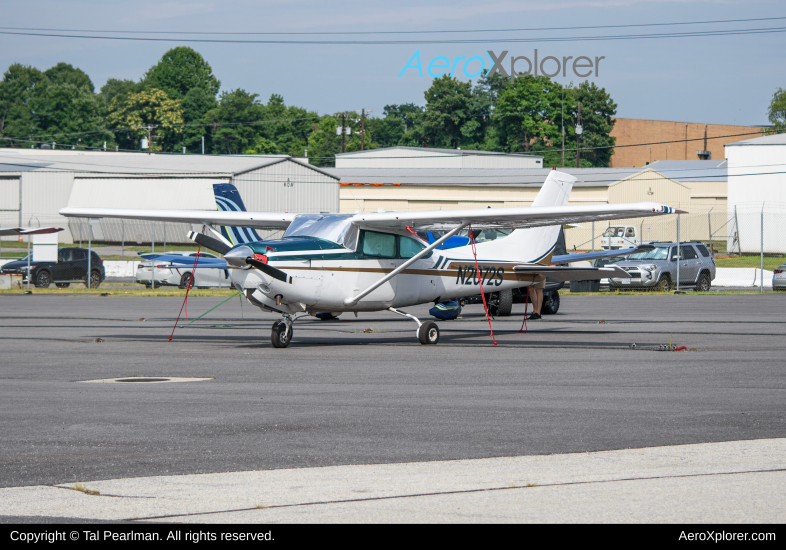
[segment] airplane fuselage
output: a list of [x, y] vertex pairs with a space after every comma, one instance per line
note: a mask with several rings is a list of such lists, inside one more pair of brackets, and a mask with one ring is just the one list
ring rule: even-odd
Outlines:
[[479, 254], [477, 264], [469, 246], [445, 250], [434, 250], [376, 289], [353, 305], [345, 305], [345, 300], [356, 295], [408, 260], [400, 257], [372, 257], [340, 247], [331, 247], [323, 242], [318, 245], [326, 247], [316, 250], [311, 239], [290, 239], [282, 241], [263, 241], [247, 245], [256, 253], [265, 256], [267, 263], [291, 276], [291, 280], [280, 281], [256, 269], [232, 269], [230, 273], [233, 285], [244, 293], [254, 305], [282, 313], [315, 312], [378, 311], [391, 307], [398, 308], [445, 299], [476, 295], [480, 292], [481, 284], [485, 293], [527, 286], [544, 279], [542, 275], [514, 273], [513, 266], [523, 262], [494, 260]]

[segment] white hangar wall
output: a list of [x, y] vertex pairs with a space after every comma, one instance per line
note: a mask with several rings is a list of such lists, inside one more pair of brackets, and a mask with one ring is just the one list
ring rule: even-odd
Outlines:
[[730, 232], [728, 246], [730, 250], [737, 248], [744, 254], [761, 253], [763, 239], [763, 250], [765, 254], [786, 254], [786, 233], [783, 229], [786, 222], [786, 135], [775, 135], [749, 140], [725, 146], [729, 172], [728, 191], [728, 214], [729, 224], [735, 229]]

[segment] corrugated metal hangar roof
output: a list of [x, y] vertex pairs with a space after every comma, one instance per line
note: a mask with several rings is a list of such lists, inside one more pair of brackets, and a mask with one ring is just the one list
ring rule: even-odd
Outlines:
[[35, 171], [42, 171], [114, 174], [165, 174], [169, 176], [202, 174], [231, 176], [257, 169], [284, 161], [292, 161], [326, 175], [333, 176], [320, 169], [286, 155], [198, 155], [158, 154], [61, 150], [22, 149], [2, 148], [0, 152], [0, 171], [16, 173]]
[[[467, 169], [417, 168], [411, 169], [389, 168], [328, 168], [324, 170], [339, 177], [342, 185], [360, 184], [367, 185], [382, 184], [455, 186], [461, 185], [522, 186], [541, 186], [552, 169]], [[608, 186], [633, 175], [646, 171], [640, 168], [558, 168], [561, 171], [579, 178], [574, 185], [578, 187], [589, 187]]]
[[498, 156], [517, 157], [528, 157], [543, 158], [539, 154], [511, 153], [487, 151], [437, 148], [402, 146], [389, 147], [370, 149], [363, 151], [356, 151], [341, 153], [337, 153], [335, 157], [349, 156], [368, 155], [372, 156], [376, 153], [397, 150], [401, 150], [404, 154], [408, 151], [413, 151], [429, 153], [445, 154], [453, 156], [490, 155]]
[[654, 162], [646, 167], [662, 173], [667, 177], [682, 182], [703, 182], [708, 181], [723, 182], [728, 180], [727, 160], [684, 160], [664, 161]]

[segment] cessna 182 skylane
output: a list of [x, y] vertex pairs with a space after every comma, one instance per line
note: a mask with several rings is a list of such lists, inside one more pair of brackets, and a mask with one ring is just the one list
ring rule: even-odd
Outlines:
[[[106, 217], [204, 224], [216, 237], [191, 232], [192, 240], [223, 255], [230, 266], [231, 283], [255, 306], [283, 315], [272, 327], [271, 340], [274, 347], [288, 347], [293, 334], [293, 323], [298, 317], [323, 313], [389, 311], [409, 318], [418, 324], [417, 335], [421, 344], [437, 344], [440, 330], [433, 321], [422, 321], [399, 308], [478, 294], [480, 285], [487, 292], [544, 284], [546, 277], [560, 281], [628, 277], [626, 272], [616, 267], [584, 268], [554, 265], [554, 249], [562, 224], [663, 215], [683, 212], [658, 203], [642, 203], [566, 206], [576, 177], [552, 170], [531, 207], [410, 212], [391, 212], [344, 214], [305, 214], [246, 212], [235, 189], [235, 201], [217, 196], [218, 211], [116, 209], [67, 207], [59, 211], [63, 216], [97, 218]], [[441, 251], [438, 246], [464, 229], [514, 229], [508, 236], [487, 242]], [[252, 228], [285, 229], [282, 239], [261, 240]], [[439, 231], [443, 236], [430, 244], [417, 237], [417, 231]]]

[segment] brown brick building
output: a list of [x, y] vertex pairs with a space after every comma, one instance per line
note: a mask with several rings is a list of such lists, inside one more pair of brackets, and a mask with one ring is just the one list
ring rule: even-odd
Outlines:
[[[707, 149], [711, 154], [711, 160], [725, 159], [724, 144], [762, 136], [761, 127], [708, 124], [650, 120], [617, 118], [611, 136], [616, 137], [616, 145], [610, 166], [615, 167], [641, 167], [656, 161], [667, 160], [700, 160], [697, 152], [705, 149], [703, 140], [706, 127], [707, 137]], [[624, 147], [628, 144], [671, 142], [661, 144]], [[712, 139], [717, 136], [735, 136], [722, 138]]]

